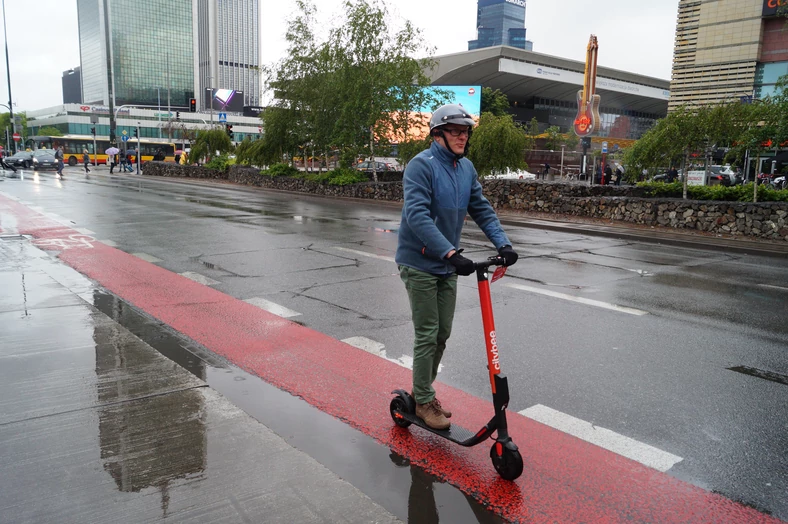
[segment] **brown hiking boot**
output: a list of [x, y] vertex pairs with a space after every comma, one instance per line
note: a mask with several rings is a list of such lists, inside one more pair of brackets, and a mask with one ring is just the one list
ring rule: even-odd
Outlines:
[[441, 410], [436, 405], [435, 399], [429, 403], [416, 405], [416, 416], [420, 417], [428, 427], [438, 430], [444, 430], [450, 428], [450, 423]]
[[437, 398], [437, 397], [433, 400], [436, 406], [442, 413], [446, 418], [451, 418], [452, 414], [452, 412], [443, 408], [440, 402]]

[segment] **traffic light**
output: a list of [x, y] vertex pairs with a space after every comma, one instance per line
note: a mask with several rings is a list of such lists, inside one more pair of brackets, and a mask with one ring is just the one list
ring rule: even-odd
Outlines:
[[189, 103], [189, 108], [190, 112], [195, 112], [197, 111], [197, 107], [196, 98], [190, 98]]
[[96, 128], [94, 127], [92, 127], [90, 131], [93, 136], [95, 137], [96, 135]]
[[138, 128], [135, 127], [133, 131], [133, 136], [134, 138], [138, 138]]
[[176, 120], [180, 120], [180, 112], [178, 111], [176, 111]]
[[229, 124], [226, 124], [226, 132], [230, 139], [232, 140], [234, 135], [232, 130], [233, 126]]

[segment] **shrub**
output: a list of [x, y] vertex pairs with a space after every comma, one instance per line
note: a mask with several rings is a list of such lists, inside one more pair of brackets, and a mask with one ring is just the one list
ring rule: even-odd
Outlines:
[[277, 163], [270, 166], [268, 170], [265, 170], [260, 173], [263, 175], [272, 177], [283, 176], [296, 177], [301, 174], [299, 170], [292, 166], [288, 164], [284, 163]]
[[228, 169], [229, 165], [234, 164], [234, 160], [230, 159], [225, 155], [221, 155], [212, 159], [208, 163], [204, 164], [204, 167], [215, 170], [220, 171], [225, 171]]
[[[738, 201], [747, 202], [752, 201], [753, 193], [753, 184], [749, 183], [744, 185], [728, 186], [687, 186], [688, 199], [697, 200], [730, 201]], [[683, 194], [683, 187], [681, 182], [666, 183], [660, 182], [641, 182], [636, 185], [645, 190], [644, 197], [665, 198], [681, 198]], [[788, 190], [775, 190], [762, 186], [757, 189], [759, 202], [770, 201], [788, 201]]]
[[366, 174], [353, 170], [340, 168], [329, 172], [331, 176], [328, 181], [329, 185], [341, 186], [355, 184], [363, 182], [368, 182], [368, 178]]

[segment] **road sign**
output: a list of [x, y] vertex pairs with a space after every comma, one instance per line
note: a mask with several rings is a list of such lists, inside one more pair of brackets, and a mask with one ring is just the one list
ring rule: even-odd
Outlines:
[[127, 131], [128, 130], [123, 130], [122, 133], [122, 135], [126, 136], [128, 134]]
[[15, 132], [13, 135], [13, 139], [15, 142], [19, 142], [21, 140], [21, 136], [19, 135], [20, 134]]
[[602, 153], [608, 153], [608, 144], [607, 142], [603, 142], [602, 145]]
[[[121, 138], [121, 139], [123, 142], [127, 142], [130, 138], [129, 136], [124, 134]], [[125, 131], [124, 132], [125, 134]]]
[[220, 113], [222, 112], [218, 113], [218, 121], [221, 123], [226, 123], [227, 119], [227, 114], [225, 113]]

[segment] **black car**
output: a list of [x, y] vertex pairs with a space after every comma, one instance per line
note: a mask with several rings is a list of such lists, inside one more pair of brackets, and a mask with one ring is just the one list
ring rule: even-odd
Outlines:
[[32, 164], [34, 170], [49, 169], [57, 169], [57, 163], [53, 151], [41, 149], [35, 151], [33, 154]]
[[20, 151], [11, 156], [4, 158], [4, 161], [9, 165], [15, 167], [27, 169], [31, 168], [33, 164], [33, 157], [34, 153], [30, 152]]

